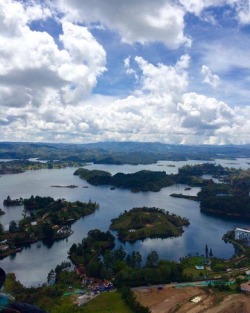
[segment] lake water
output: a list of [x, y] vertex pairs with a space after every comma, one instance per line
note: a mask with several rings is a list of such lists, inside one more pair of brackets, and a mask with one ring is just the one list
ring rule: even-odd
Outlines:
[[[149, 239], [131, 244], [127, 243], [123, 246], [127, 252], [138, 250], [144, 258], [151, 250], [156, 250], [161, 258], [165, 259], [176, 260], [187, 255], [204, 254], [206, 244], [212, 249], [215, 256], [225, 258], [229, 258], [235, 253], [232, 244], [225, 244], [222, 238], [223, 234], [237, 225], [249, 227], [249, 223], [243, 220], [224, 219], [203, 214], [200, 211], [198, 202], [170, 197], [170, 193], [183, 193], [194, 196], [200, 188], [193, 188], [188, 191], [184, 191], [186, 185], [176, 185], [163, 189], [159, 192], [146, 192], [132, 193], [127, 190], [116, 189], [112, 190], [107, 186], [94, 187], [73, 174], [75, 168], [30, 171], [20, 174], [0, 176], [0, 206], [7, 213], [0, 217], [0, 222], [7, 228], [11, 220], [19, 221], [22, 216], [23, 207], [3, 207], [2, 202], [9, 194], [13, 199], [21, 197], [27, 198], [32, 195], [49, 196], [56, 198], [64, 198], [69, 201], [87, 201], [92, 200], [100, 203], [100, 208], [93, 214], [77, 221], [72, 225], [73, 235], [66, 239], [49, 244], [48, 243], [32, 244], [25, 248], [21, 252], [0, 261], [1, 266], [7, 272], [15, 272], [18, 280], [27, 286], [36, 286], [46, 282], [48, 272], [58, 264], [67, 259], [67, 252], [73, 243], [81, 242], [82, 238], [87, 235], [89, 230], [96, 228], [106, 231], [109, 227], [111, 219], [117, 217], [120, 213], [133, 207], [152, 206], [164, 209], [190, 219], [190, 226], [186, 227], [182, 236], [177, 238], [159, 239]], [[178, 168], [186, 164], [197, 164], [203, 162], [194, 160], [184, 162], [160, 161], [156, 164], [146, 165], [89, 165], [87, 169], [103, 169], [114, 174], [118, 172], [130, 173], [145, 169], [177, 173]], [[217, 160], [215, 161], [229, 167], [248, 168], [250, 159], [238, 159], [233, 161], [227, 160]], [[51, 188], [52, 185], [73, 185], [80, 186], [74, 189], [64, 188]], [[81, 188], [87, 186], [89, 188]], [[168, 166], [175, 165], [175, 167]]]

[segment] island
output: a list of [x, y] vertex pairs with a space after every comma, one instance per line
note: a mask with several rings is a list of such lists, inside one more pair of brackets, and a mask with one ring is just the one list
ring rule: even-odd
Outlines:
[[123, 174], [125, 173], [118, 173], [112, 176], [109, 172], [101, 170], [89, 170], [85, 168], [80, 168], [75, 171], [74, 174], [85, 180], [89, 183], [96, 186], [101, 185], [110, 185], [114, 187], [130, 189], [132, 192], [149, 191], [157, 192], [166, 187], [176, 184], [187, 184], [190, 186], [201, 186], [207, 181], [201, 177], [205, 174], [218, 175], [216, 176], [223, 175], [229, 171], [221, 166], [213, 163], [205, 163], [192, 166], [184, 166], [178, 170], [178, 174], [172, 174], [168, 175], [165, 171], [158, 171], [142, 170], [135, 173]]
[[3, 232], [0, 236], [0, 241], [4, 242], [4, 246], [0, 246], [0, 257], [3, 257], [18, 251], [16, 248], [20, 249], [23, 245], [39, 241], [44, 239], [57, 240], [70, 236], [73, 232], [70, 228], [70, 224], [81, 217], [91, 214], [99, 207], [98, 203], [90, 201], [86, 203], [78, 201], [74, 202], [69, 202], [64, 199], [58, 199], [56, 200], [50, 197], [31, 196], [30, 198], [22, 200], [24, 207], [23, 217], [18, 224], [14, 221], [9, 222], [9, 232]]
[[0, 216], [5, 214], [5, 213], [0, 207]]
[[53, 185], [50, 187], [59, 188], [69, 188], [73, 189], [74, 188], [78, 188], [78, 186], [74, 185]]
[[77, 167], [86, 165], [86, 163], [85, 162], [75, 161], [55, 161], [51, 160], [47, 162], [31, 161], [24, 159], [20, 160], [13, 160], [4, 162], [0, 162], [0, 175], [13, 174], [17, 174], [22, 173], [29, 170], [51, 169], [57, 169], [69, 167]]
[[241, 169], [237, 170], [231, 170], [228, 175], [223, 178], [223, 183], [217, 184], [210, 180], [206, 185], [203, 186], [201, 190], [198, 194], [198, 199], [200, 202], [200, 208], [202, 212], [217, 215], [225, 216], [234, 218], [237, 217], [243, 218], [250, 219], [250, 170], [244, 170]]
[[169, 186], [175, 183], [175, 175], [168, 175], [163, 171], [154, 171], [144, 170], [129, 174], [119, 173], [112, 176], [109, 172], [98, 170], [89, 170], [84, 168], [80, 168], [74, 172], [74, 175], [80, 176], [80, 178], [84, 179], [89, 183], [93, 185], [110, 185], [114, 187], [130, 189], [132, 192], [147, 191], [152, 191], [156, 192], [161, 190], [161, 188]]
[[117, 218], [113, 219], [109, 229], [118, 231], [118, 236], [120, 240], [127, 241], [135, 241], [140, 239], [151, 238], [160, 238], [175, 237], [180, 236], [183, 232], [183, 226], [187, 226], [190, 224], [188, 219], [175, 215], [158, 208], [152, 207], [143, 207], [139, 208], [134, 208], [129, 211], [126, 211]]

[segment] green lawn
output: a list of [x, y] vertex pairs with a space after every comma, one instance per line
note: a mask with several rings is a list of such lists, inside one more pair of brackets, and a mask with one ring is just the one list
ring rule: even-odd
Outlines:
[[91, 301], [85, 306], [84, 307], [81, 312], [86, 313], [94, 313], [92, 312], [103, 313], [109, 312], [116, 313], [132, 313], [132, 312], [124, 302], [122, 299], [121, 295], [117, 292], [110, 292], [108, 293], [104, 293], [99, 296], [95, 298]]

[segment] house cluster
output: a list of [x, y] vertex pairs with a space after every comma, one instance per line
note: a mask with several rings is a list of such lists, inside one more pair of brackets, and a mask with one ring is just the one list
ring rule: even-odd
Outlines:
[[71, 234], [72, 231], [71, 230], [68, 226], [64, 226], [60, 228], [57, 230], [57, 235], [67, 235]]
[[245, 244], [250, 246], [250, 229], [236, 227], [235, 230], [235, 238], [236, 240], [240, 240], [244, 242]]
[[95, 278], [89, 277], [86, 275], [84, 266], [82, 265], [77, 265], [79, 266], [75, 266], [75, 272], [82, 278], [82, 282], [81, 283], [82, 287], [85, 287], [90, 291], [94, 293], [106, 291], [113, 289], [113, 285], [112, 282], [109, 281], [104, 279], [104, 280], [99, 279]]
[[6, 243], [9, 241], [6, 240], [4, 240], [0, 242], [0, 253], [1, 253], [5, 252], [9, 250], [9, 245]]

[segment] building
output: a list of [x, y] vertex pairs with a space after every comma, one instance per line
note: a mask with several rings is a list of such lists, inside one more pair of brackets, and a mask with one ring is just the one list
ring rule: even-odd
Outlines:
[[237, 227], [235, 230], [235, 238], [236, 240], [240, 240], [245, 242], [245, 244], [250, 245], [250, 229], [240, 228]]
[[244, 283], [240, 285], [241, 291], [245, 292], [250, 293], [250, 281], [246, 282], [248, 283]]

